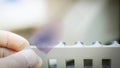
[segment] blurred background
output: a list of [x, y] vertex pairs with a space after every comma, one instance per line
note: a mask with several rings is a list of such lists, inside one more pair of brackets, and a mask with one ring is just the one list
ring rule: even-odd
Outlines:
[[58, 22], [64, 25], [61, 26], [62, 30], [61, 35], [61, 39], [59, 39], [68, 43], [66, 44], [74, 44], [74, 42], [79, 41], [81, 41], [85, 43], [86, 44], [90, 44], [94, 41], [100, 41], [104, 44], [109, 44], [111, 41], [116, 40], [120, 43], [120, 31], [119, 12], [119, 0], [0, 0], [0, 30], [6, 30], [11, 31], [20, 35], [29, 40], [35, 33], [37, 29], [41, 29], [42, 26], [44, 26], [49, 23]]

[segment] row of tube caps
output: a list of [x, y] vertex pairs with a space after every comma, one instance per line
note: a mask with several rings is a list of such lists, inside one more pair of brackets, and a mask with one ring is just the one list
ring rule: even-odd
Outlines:
[[68, 45], [64, 42], [62, 41], [55, 47], [120, 47], [120, 45], [117, 41], [113, 41], [112, 44], [108, 45], [105, 45], [98, 41], [93, 42], [92, 45], [86, 45], [82, 42], [79, 41], [77, 42], [73, 45]]

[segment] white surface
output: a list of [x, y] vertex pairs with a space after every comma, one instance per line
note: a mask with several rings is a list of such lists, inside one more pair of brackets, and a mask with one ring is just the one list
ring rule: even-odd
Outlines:
[[[85, 42], [90, 44], [90, 42], [95, 41], [97, 40], [102, 42], [105, 43], [109, 41], [114, 40], [119, 38], [119, 25], [120, 25], [118, 20], [119, 20], [118, 18], [119, 12], [117, 12], [118, 10], [118, 6], [115, 5], [117, 5], [116, 2], [112, 2], [112, 4], [109, 4], [109, 1], [111, 0], [91, 0], [93, 1], [85, 0], [79, 0], [66, 15], [63, 21], [64, 23], [64, 28], [62, 40], [67, 42], [68, 43], [73, 44], [73, 42], [80, 40], [80, 41]], [[109, 12], [114, 11], [111, 13]]]
[[57, 59], [51, 64], [55, 64], [56, 60], [57, 62], [57, 68], [66, 68], [66, 59], [74, 59], [75, 63], [75, 67], [73, 68], [84, 68], [84, 65], [83, 60], [86, 59], [92, 59], [93, 61], [93, 68], [102, 68], [102, 59], [109, 59], [113, 60], [111, 62], [111, 68], [119, 68], [120, 66], [120, 55], [119, 50], [120, 52], [120, 46], [118, 47], [114, 47], [108, 46], [110, 47], [75, 47], [77, 48], [73, 47], [70, 48], [66, 47], [62, 47], [64, 48], [58, 47], [53, 49], [47, 54], [45, 54], [39, 50], [35, 48], [31, 48], [42, 58], [43, 62], [43, 64], [41, 68], [49, 68], [48, 64], [48, 60], [51, 59]]
[[43, 22], [46, 16], [46, 1], [44, 0], [12, 0], [14, 1], [10, 0], [0, 0], [0, 29], [10, 29], [8, 30], [13, 29], [26, 28], [32, 26], [33, 26], [40, 24], [44, 24], [41, 22]]

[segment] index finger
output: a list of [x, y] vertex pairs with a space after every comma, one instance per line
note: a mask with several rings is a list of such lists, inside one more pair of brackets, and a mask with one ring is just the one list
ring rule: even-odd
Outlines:
[[4, 47], [17, 51], [19, 51], [23, 49], [28, 45], [29, 45], [28, 41], [22, 37], [16, 34], [6, 31], [0, 30], [0, 47]]

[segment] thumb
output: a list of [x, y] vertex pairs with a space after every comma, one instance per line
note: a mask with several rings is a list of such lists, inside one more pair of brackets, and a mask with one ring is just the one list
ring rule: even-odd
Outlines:
[[39, 67], [42, 63], [42, 62], [40, 58], [38, 58], [38, 57], [33, 50], [29, 49], [25, 49], [27, 50], [23, 50], [19, 52], [9, 56], [2, 59], [0, 59], [0, 66], [2, 66], [2, 68], [25, 68], [32, 67], [37, 64], [38, 64], [39, 61]]

